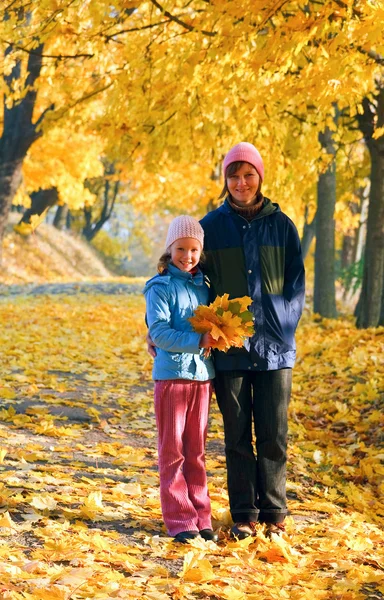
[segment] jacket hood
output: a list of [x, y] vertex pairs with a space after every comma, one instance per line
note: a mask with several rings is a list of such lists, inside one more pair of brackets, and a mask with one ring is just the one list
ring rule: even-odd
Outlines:
[[160, 284], [163, 285], [169, 285], [170, 279], [171, 279], [170, 275], [163, 275], [157, 274], [146, 282], [143, 290], [143, 294], [147, 293], [150, 288], [154, 285]]
[[[271, 200], [264, 196], [264, 203], [262, 208], [258, 214], [253, 219], [259, 219], [270, 215], [276, 212], [281, 212], [280, 206], [276, 203], [272, 203]], [[219, 209], [225, 213], [233, 214], [234, 213], [238, 214], [230, 205], [226, 198], [224, 202]]]

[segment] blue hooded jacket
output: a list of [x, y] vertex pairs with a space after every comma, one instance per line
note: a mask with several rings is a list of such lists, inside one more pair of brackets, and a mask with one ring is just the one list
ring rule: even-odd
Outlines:
[[192, 316], [198, 305], [207, 304], [209, 293], [208, 287], [200, 270], [194, 276], [188, 272], [183, 272], [170, 263], [165, 275], [157, 275], [147, 282], [143, 291], [146, 301], [146, 317], [149, 333], [156, 346], [156, 356], [154, 360], [153, 375], [153, 380], [180, 379], [206, 381], [214, 377], [214, 369], [212, 359], [204, 358], [204, 349], [199, 348], [201, 334], [194, 332], [188, 318]]

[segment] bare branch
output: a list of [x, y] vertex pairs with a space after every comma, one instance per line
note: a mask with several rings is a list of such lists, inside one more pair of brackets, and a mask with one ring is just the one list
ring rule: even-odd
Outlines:
[[368, 56], [376, 62], [377, 64], [384, 65], [384, 56], [383, 56], [372, 50], [366, 50], [361, 47], [361, 46], [358, 46], [357, 49], [359, 52]]
[[110, 88], [114, 83], [114, 81], [113, 81], [108, 84], [107, 84], [102, 87], [91, 92], [90, 93], [83, 96], [68, 106], [62, 111], [58, 111], [58, 116], [56, 120], [58, 120], [62, 118], [69, 110], [82, 103], [99, 94], [100, 94]]
[[288, 110], [284, 110], [284, 113], [282, 114], [286, 114], [290, 116], [303, 123], [307, 123], [307, 119], [299, 116], [295, 114]]
[[164, 21], [161, 21], [157, 23], [149, 24], [142, 27], [138, 27], [126, 29], [121, 30], [109, 35], [104, 34], [100, 34], [108, 41], [112, 40], [113, 41], [116, 36], [126, 33], [145, 30], [148, 29], [160, 26], [164, 24], [168, 23], [168, 20]]
[[13, 43], [6, 40], [1, 41], [5, 43], [10, 47], [15, 47], [15, 49], [22, 51], [31, 55], [35, 55], [39, 56], [43, 58], [48, 58], [60, 60], [72, 59], [81, 58], [90, 58], [94, 57], [94, 54], [87, 54], [65, 55], [52, 55], [42, 54], [35, 50], [30, 50], [24, 47], [17, 45], [13, 44]]
[[54, 110], [55, 106], [53, 103], [50, 106], [45, 109], [39, 117], [34, 126], [36, 131], [38, 131], [40, 126], [44, 119], [47, 113]]
[[[160, 10], [168, 19], [174, 22], [175, 22], [184, 28], [191, 32], [196, 30], [196, 28], [191, 25], [188, 24], [181, 20], [164, 9], [157, 1], [158, 0], [150, 0], [154, 6]], [[198, 30], [205, 35], [213, 37], [217, 35], [217, 33], [204, 30]]]

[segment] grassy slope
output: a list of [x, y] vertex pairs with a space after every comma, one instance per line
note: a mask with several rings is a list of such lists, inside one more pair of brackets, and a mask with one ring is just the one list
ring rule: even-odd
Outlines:
[[12, 231], [12, 220], [19, 219], [19, 215], [11, 215], [11, 221], [3, 245], [3, 262], [0, 272], [0, 283], [9, 284], [54, 282], [59, 281], [79, 281], [87, 279], [112, 278], [111, 274], [98, 257], [89, 244], [77, 237], [66, 232], [59, 231], [52, 226], [42, 223], [34, 233], [26, 239]]

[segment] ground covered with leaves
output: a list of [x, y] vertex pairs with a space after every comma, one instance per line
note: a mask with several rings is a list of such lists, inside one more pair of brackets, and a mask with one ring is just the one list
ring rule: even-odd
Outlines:
[[221, 416], [212, 406], [207, 453], [207, 465], [215, 529], [219, 530], [219, 544], [194, 539], [188, 546], [177, 545], [166, 535], [160, 513], [155, 423], [152, 398], [151, 361], [145, 350], [144, 301], [138, 294], [90, 294], [4, 297], [0, 302], [1, 385], [0, 390], [0, 598], [16, 600], [67, 600], [144, 598], [150, 600], [183, 599], [264, 600], [277, 598], [354, 600], [384, 597], [383, 520], [384, 516], [383, 445], [384, 329], [357, 331], [350, 320], [322, 320], [307, 314], [298, 331], [299, 358], [294, 373], [294, 386], [290, 414], [290, 440], [288, 485], [289, 515], [286, 535], [267, 540], [260, 525], [256, 537], [237, 542], [229, 540], [229, 518]]

